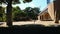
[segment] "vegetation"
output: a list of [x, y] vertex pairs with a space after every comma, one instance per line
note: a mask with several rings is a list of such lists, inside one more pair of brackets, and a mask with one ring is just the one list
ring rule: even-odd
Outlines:
[[[37, 20], [39, 18], [37, 17], [40, 11], [34, 8], [28, 7], [26, 9], [22, 10], [18, 7], [20, 6], [15, 6], [17, 7], [13, 7], [12, 10], [12, 17], [13, 21], [24, 21], [33, 20]], [[0, 7], [0, 23], [1, 21], [4, 22], [6, 21], [6, 15], [5, 11], [6, 7]], [[36, 8], [38, 8], [37, 6]]]
[[[8, 26], [12, 26], [12, 17], [11, 16], [12, 16], [12, 0], [6, 0], [6, 1], [8, 4], [7, 4], [7, 14], [6, 14], [6, 21]], [[16, 0], [13, 0], [15, 3], [19, 2], [19, 0], [17, 0], [17, 1]], [[31, 2], [32, 0], [24, 0], [24, 1], [28, 2], [28, 1]], [[15, 2], [16, 1], [16, 2]]]
[[[12, 12], [13, 16], [13, 21], [22, 21], [31, 20], [35, 20], [39, 18], [37, 17], [39, 13], [37, 12], [41, 12], [40, 11], [34, 8], [29, 7], [25, 8], [27, 9], [22, 10], [17, 6], [18, 7], [14, 7]], [[31, 8], [31, 10], [29, 9]], [[35, 10], [35, 11], [34, 12], [34, 10]], [[37, 10], [37, 11], [36, 12], [36, 10]]]
[[[7, 9], [6, 14], [6, 21], [8, 26], [12, 26], [12, 18], [15, 19], [21, 18], [21, 17], [25, 17], [26, 15], [27, 14], [27, 16], [31, 17], [29, 16], [31, 16], [32, 19], [36, 19], [34, 18], [36, 14], [36, 13], [37, 12], [33, 11], [37, 9], [32, 9], [30, 13], [29, 11], [28, 14], [27, 13], [28, 12], [22, 12], [20, 8], [18, 7], [17, 7], [12, 10], [12, 4], [16, 4], [20, 3], [19, 0], [0, 0], [1, 5], [2, 3], [6, 3], [7, 4], [7, 8], [6, 11]], [[23, 0], [24, 3], [33, 1], [31, 0]], [[12, 12], [13, 10], [13, 14]], [[0, 14], [2, 15], [4, 14]], [[23, 15], [24, 16], [22, 16], [22, 15]], [[2, 17], [3, 16], [1, 16], [1, 17]], [[32, 16], [33, 16], [33, 17], [32, 18]]]
[[25, 15], [26, 17], [26, 13], [24, 12], [17, 6], [18, 7], [14, 7], [12, 12], [13, 16], [13, 21], [21, 21], [23, 19], [24, 20]]
[[27, 13], [27, 15], [30, 19], [34, 20], [38, 19], [38, 15], [40, 11], [38, 10], [41, 10], [37, 7], [34, 8], [28, 7], [23, 11]]
[[0, 7], [0, 20], [1, 22], [4, 21], [2, 22], [6, 21], [6, 15], [4, 10], [6, 9], [1, 6]]

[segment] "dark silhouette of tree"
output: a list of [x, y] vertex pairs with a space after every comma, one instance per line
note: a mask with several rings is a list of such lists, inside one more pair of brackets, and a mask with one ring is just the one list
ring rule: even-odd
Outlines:
[[0, 21], [4, 21], [4, 18], [3, 20], [5, 13], [4, 9], [1, 5], [0, 7]]
[[33, 16], [33, 12], [31, 10], [33, 9], [30, 7], [26, 7], [24, 10], [24, 12], [28, 13], [27, 14], [27, 18], [32, 19], [31, 17]]
[[13, 16], [13, 21], [20, 21], [22, 19], [24, 19], [22, 18], [26, 16], [26, 13], [24, 12], [17, 6], [18, 7], [14, 7], [12, 12]]
[[55, 3], [55, 23], [59, 23], [59, 18], [60, 14], [59, 16], [60, 11], [60, 7], [59, 9], [60, 5], [59, 2], [60, 4], [60, 0], [56, 0], [54, 1]]
[[24, 12], [28, 13], [27, 14], [27, 18], [28, 17], [31, 19], [35, 20], [39, 17], [37, 17], [40, 11], [38, 10], [41, 10], [37, 7], [34, 8], [28, 7], [25, 9], [24, 8]]
[[28, 3], [32, 1], [33, 0], [26, 0], [22, 1], [25, 3], [28, 2]]
[[0, 6], [0, 21], [3, 21], [3, 15], [2, 6]]
[[37, 7], [36, 7], [31, 10], [33, 13], [34, 14], [33, 17], [34, 20], [38, 19], [38, 14], [40, 13], [40, 9]]
[[40, 9], [38, 7], [34, 7], [36, 8], [33, 8], [33, 10], [35, 14], [39, 14], [40, 13]]

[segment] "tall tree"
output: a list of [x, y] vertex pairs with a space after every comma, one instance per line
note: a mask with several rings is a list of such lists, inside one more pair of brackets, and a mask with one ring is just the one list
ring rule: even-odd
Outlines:
[[2, 19], [3, 15], [2, 6], [0, 6], [0, 21], [3, 21], [3, 17]]
[[32, 8], [30, 7], [26, 7], [24, 10], [24, 12], [28, 13], [27, 14], [27, 18], [31, 19], [32, 15], [32, 10], [31, 12]]
[[37, 7], [36, 7], [32, 9], [34, 13], [38, 15], [40, 13], [40, 9]]
[[24, 16], [20, 13], [24, 12], [19, 8], [19, 6], [15, 7], [13, 7], [12, 13], [13, 17], [13, 21], [19, 20], [20, 16]]
[[37, 7], [34, 8], [28, 7], [25, 9], [24, 10], [27, 14], [27, 16], [31, 19], [35, 19], [36, 20], [38, 15], [40, 11], [38, 10], [41, 10]]
[[38, 19], [38, 14], [40, 13], [40, 9], [37, 7], [36, 7], [31, 10], [33, 13], [34, 14], [33, 17], [34, 20]]
[[[14, 1], [16, 3], [20, 0], [0, 0], [0, 2], [6, 2], [7, 4], [7, 14], [5, 15], [7, 15], [6, 19], [7, 17], [6, 21], [8, 26], [12, 26], [12, 1]], [[22, 2], [31, 2], [33, 0], [25, 0]]]
[[59, 18], [60, 14], [59, 16], [60, 11], [60, 7], [59, 9], [60, 5], [59, 2], [60, 4], [60, 0], [55, 0], [55, 8], [54, 6], [55, 10], [55, 23], [59, 23]]

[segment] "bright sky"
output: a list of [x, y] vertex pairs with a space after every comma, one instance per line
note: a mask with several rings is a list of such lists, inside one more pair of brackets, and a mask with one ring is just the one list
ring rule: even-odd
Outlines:
[[[34, 7], [32, 8], [37, 7], [39, 7], [41, 11], [42, 10], [47, 6], [47, 0], [33, 0], [33, 1], [29, 3], [24, 3], [26, 4], [22, 3], [18, 5], [21, 9], [25, 9], [27, 7]], [[52, 1], [54, 0], [50, 0], [50, 2]]]
[[[20, 0], [21, 2], [21, 4], [13, 5], [14, 6], [19, 6], [22, 10], [26, 8], [27, 7], [34, 7], [32, 8], [36, 7], [39, 7], [41, 11], [45, 8], [46, 8], [47, 4], [47, 0], [32, 0], [32, 2], [28, 3], [22, 3], [22, 1]], [[52, 1], [54, 0], [49, 0]]]
[[41, 11], [42, 10], [47, 6], [47, 5], [46, 1], [48, 0], [33, 0], [33, 1], [29, 3], [24, 3], [26, 4], [22, 3], [18, 5], [21, 9], [25, 9], [27, 7], [34, 7], [32, 8], [36, 7], [39, 7]]

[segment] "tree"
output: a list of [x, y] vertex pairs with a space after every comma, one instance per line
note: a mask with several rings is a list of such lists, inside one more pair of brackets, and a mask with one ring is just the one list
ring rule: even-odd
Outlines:
[[12, 16], [13, 14], [13, 21], [16, 21], [20, 19], [20, 16], [25, 16], [21, 14], [24, 12], [17, 6], [18, 7], [13, 7]]
[[24, 12], [29, 12], [33, 9], [30, 7], [26, 7], [24, 10]]
[[37, 7], [36, 7], [31, 10], [35, 11], [33, 12], [38, 15], [40, 13], [40, 9]]
[[25, 9], [24, 8], [24, 12], [26, 12], [28, 17], [31, 19], [35, 20], [39, 17], [37, 17], [40, 11], [38, 10], [41, 10], [37, 7], [34, 8], [28, 7]]
[[26, 3], [27, 2], [31, 2], [33, 0], [25, 0], [22, 2]]
[[[7, 13], [6, 16], [8, 16], [6, 17], [6, 21], [8, 26], [12, 26], [12, 1], [14, 1], [15, 3], [20, 0], [0, 0], [0, 2], [5, 2], [6, 1], [7, 4]], [[29, 2], [33, 0], [23, 0], [27, 2]], [[15, 1], [16, 1], [16, 2]]]
[[27, 18], [31, 19], [32, 15], [32, 10], [31, 12], [32, 8], [30, 7], [28, 7], [24, 9], [24, 12], [28, 13], [27, 14]]
[[59, 9], [60, 5], [59, 2], [60, 4], [60, 0], [55, 0], [55, 5], [54, 3], [55, 7], [55, 23], [59, 23], [59, 18], [60, 14], [59, 16], [60, 11], [60, 7]]
[[5, 15], [5, 10], [4, 12], [5, 8], [1, 6], [0, 7], [0, 21], [4, 21]]
[[33, 14], [34, 19], [33, 17], [34, 20], [38, 19], [38, 14], [40, 13], [40, 9], [37, 7], [36, 7], [32, 9], [32, 11], [34, 15]]
[[3, 17], [2, 19], [3, 15], [2, 6], [0, 6], [0, 21], [3, 21]]

